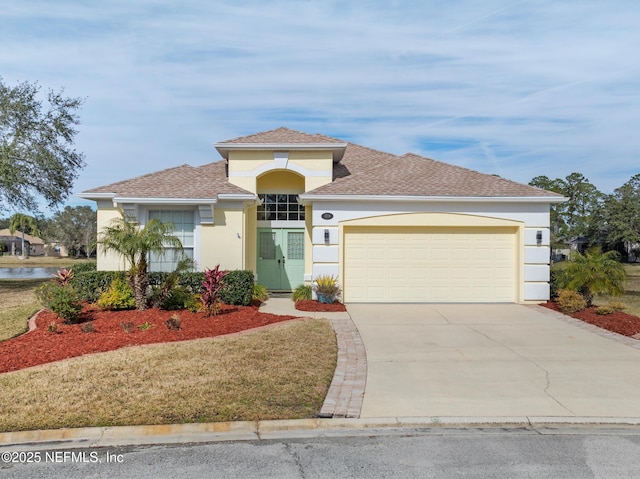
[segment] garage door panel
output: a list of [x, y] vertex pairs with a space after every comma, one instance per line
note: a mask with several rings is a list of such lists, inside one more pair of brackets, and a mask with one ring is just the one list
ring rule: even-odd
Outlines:
[[345, 300], [355, 302], [445, 302], [511, 302], [515, 301], [516, 277], [516, 228], [413, 228], [407, 227], [395, 232], [390, 228], [345, 229], [344, 259], [345, 263]]

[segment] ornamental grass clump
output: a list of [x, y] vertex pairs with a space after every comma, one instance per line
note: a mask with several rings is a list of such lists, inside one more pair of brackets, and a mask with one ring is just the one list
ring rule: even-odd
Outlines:
[[202, 307], [207, 317], [218, 314], [220, 310], [220, 295], [222, 290], [225, 285], [223, 278], [227, 275], [228, 271], [219, 271], [219, 264], [213, 270], [208, 268], [205, 272], [205, 278], [203, 282], [200, 296]]
[[318, 297], [319, 302], [324, 303], [334, 303], [342, 291], [335, 276], [329, 275], [323, 275], [316, 278], [313, 285], [313, 291], [315, 291]]

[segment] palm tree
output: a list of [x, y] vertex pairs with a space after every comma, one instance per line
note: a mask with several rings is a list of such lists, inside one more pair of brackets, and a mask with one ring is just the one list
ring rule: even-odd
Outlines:
[[40, 235], [35, 218], [21, 213], [16, 213], [10, 218], [9, 231], [13, 235], [17, 229], [21, 232], [21, 256], [29, 256], [25, 254], [25, 230], [28, 228], [31, 234], [36, 236]]
[[148, 272], [148, 257], [150, 253], [164, 255], [166, 247], [175, 248], [182, 253], [183, 247], [179, 239], [172, 234], [174, 226], [169, 223], [164, 223], [157, 219], [150, 219], [144, 227], [140, 228], [138, 223], [123, 217], [112, 219], [110, 224], [101, 231], [97, 243], [104, 247], [103, 254], [110, 250], [114, 251], [124, 258], [128, 267], [128, 279], [135, 296], [136, 308], [142, 310], [148, 307], [147, 294], [147, 288], [149, 283]]
[[568, 281], [567, 287], [581, 292], [587, 302], [587, 306], [591, 306], [595, 294], [607, 294], [618, 296], [624, 293], [624, 288], [627, 278], [626, 272], [620, 261], [620, 255], [615, 251], [602, 252], [600, 246], [589, 248], [584, 254], [577, 253], [567, 265], [566, 270]]

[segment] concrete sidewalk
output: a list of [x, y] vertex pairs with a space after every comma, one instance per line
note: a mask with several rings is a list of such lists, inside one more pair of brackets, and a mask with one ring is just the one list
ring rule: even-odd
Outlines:
[[400, 417], [546, 416], [551, 417], [640, 417], [640, 341], [609, 333], [542, 307], [511, 304], [374, 304], [349, 304], [348, 310], [362, 337], [366, 349], [368, 370], [361, 418]]

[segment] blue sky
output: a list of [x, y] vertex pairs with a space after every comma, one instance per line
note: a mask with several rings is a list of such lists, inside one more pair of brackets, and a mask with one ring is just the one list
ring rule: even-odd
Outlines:
[[[322, 133], [396, 154], [414, 153], [525, 183], [535, 176], [563, 177], [574, 171], [581, 172], [602, 191], [610, 192], [640, 171], [640, 27], [640, 1], [593, 0], [377, 1], [175, 1], [127, 0], [81, 1], [3, 0], [0, 6], [0, 74], [7, 85], [36, 80], [44, 90], [65, 88], [66, 95], [85, 98], [76, 146], [86, 154], [87, 164], [73, 188], [76, 192], [180, 164], [200, 165], [220, 159], [212, 144], [239, 136], [284, 126], [311, 133]], [[71, 198], [69, 204], [87, 204]]]

